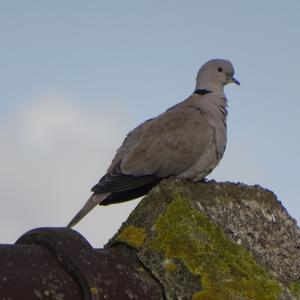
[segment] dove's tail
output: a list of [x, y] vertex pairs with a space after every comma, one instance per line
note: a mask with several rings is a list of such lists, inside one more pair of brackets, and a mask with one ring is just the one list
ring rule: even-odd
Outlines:
[[87, 201], [81, 209], [70, 222], [67, 226], [68, 228], [72, 228], [74, 226], [83, 218], [97, 205], [103, 201], [106, 197], [110, 195], [110, 193], [105, 193], [103, 194], [93, 194]]

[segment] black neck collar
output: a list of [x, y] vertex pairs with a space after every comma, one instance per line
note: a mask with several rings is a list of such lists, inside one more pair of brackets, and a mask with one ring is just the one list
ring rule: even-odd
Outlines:
[[196, 89], [194, 92], [194, 94], [200, 95], [204, 95], [213, 92], [206, 89]]

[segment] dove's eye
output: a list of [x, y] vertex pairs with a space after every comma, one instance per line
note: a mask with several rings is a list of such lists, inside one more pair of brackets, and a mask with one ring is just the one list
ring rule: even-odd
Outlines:
[[218, 70], [218, 72], [222, 72], [224, 70], [220, 67], [216, 70]]

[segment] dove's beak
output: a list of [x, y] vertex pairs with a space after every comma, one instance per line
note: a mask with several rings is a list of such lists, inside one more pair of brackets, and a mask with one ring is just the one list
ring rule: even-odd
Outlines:
[[240, 82], [232, 76], [231, 78], [231, 82], [236, 83], [234, 84], [240, 85]]

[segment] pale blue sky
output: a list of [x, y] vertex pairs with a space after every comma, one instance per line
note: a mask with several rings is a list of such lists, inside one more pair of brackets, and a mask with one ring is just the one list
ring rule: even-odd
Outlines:
[[[27, 1], [0, 1], [0, 137], [2, 141], [0, 183], [1, 208], [0, 215], [0, 242], [13, 242], [26, 230], [39, 226], [64, 226], [88, 197], [90, 188], [101, 177], [126, 133], [145, 119], [155, 116], [186, 97], [193, 91], [196, 73], [201, 65], [211, 58], [225, 58], [231, 60], [236, 70], [236, 76], [241, 82], [241, 86], [226, 86], [226, 93], [229, 100], [228, 145], [226, 153], [220, 165], [209, 177], [219, 180], [241, 181], [247, 184], [259, 184], [274, 191], [294, 218], [300, 221], [300, 206], [298, 193], [300, 160], [299, 124], [300, 102], [298, 91], [300, 66], [300, 1], [120, 1]], [[127, 217], [138, 201], [105, 208], [96, 208], [77, 228], [95, 245], [102, 245]]]

